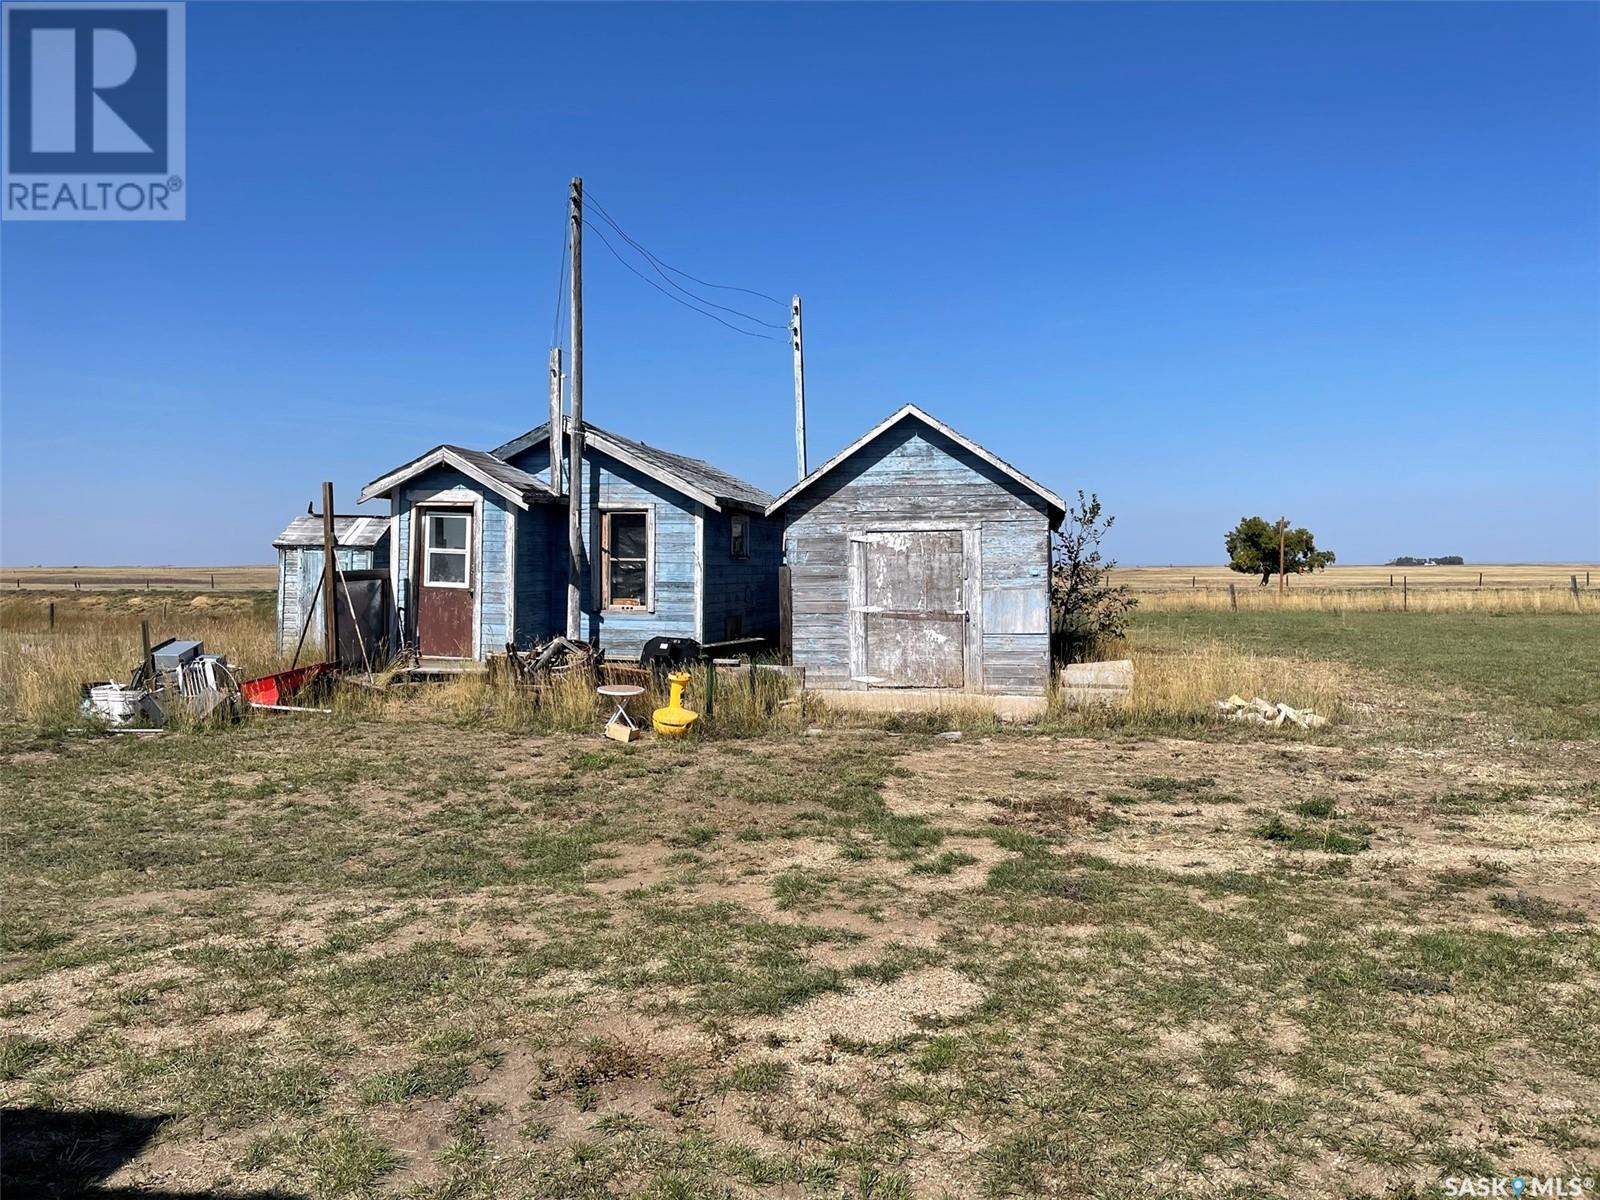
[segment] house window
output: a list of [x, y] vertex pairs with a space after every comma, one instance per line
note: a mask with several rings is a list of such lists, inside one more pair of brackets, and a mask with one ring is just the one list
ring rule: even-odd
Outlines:
[[429, 586], [468, 588], [469, 531], [471, 517], [466, 514], [429, 513], [426, 517], [424, 582]]
[[733, 514], [730, 519], [731, 523], [730, 544], [730, 558], [738, 560], [747, 559], [749, 555], [749, 517], [742, 514]]
[[743, 625], [742, 614], [730, 614], [725, 616], [724, 629], [724, 640], [729, 641], [737, 640], [743, 638]]
[[649, 606], [650, 526], [649, 513], [642, 511], [609, 511], [602, 515], [603, 606], [613, 609], [643, 609]]

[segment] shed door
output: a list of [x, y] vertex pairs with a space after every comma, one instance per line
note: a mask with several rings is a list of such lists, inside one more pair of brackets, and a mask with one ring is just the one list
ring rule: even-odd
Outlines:
[[852, 608], [857, 639], [852, 667], [856, 678], [873, 686], [959, 688], [965, 685], [964, 646], [966, 635], [964, 536], [960, 530], [871, 532], [851, 540]]
[[473, 656], [473, 620], [475, 597], [473, 586], [472, 515], [469, 509], [418, 509], [418, 521], [423, 535], [418, 539], [419, 559], [417, 570], [417, 633], [419, 653], [428, 656], [464, 658]]

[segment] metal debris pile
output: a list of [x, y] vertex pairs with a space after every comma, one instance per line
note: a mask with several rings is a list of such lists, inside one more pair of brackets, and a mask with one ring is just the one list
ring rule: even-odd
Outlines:
[[205, 653], [204, 643], [173, 638], [156, 645], [134, 669], [126, 686], [112, 681], [85, 683], [82, 688], [82, 712], [113, 727], [140, 725], [151, 728], [163, 728], [180, 708], [199, 720], [217, 716], [236, 721], [243, 706], [239, 684], [224, 655]]
[[1216, 708], [1226, 719], [1252, 724], [1263, 724], [1278, 727], [1289, 724], [1306, 729], [1316, 728], [1327, 724], [1328, 719], [1311, 710], [1297, 710], [1284, 703], [1273, 703], [1259, 696], [1248, 701], [1236, 694], [1216, 702]]

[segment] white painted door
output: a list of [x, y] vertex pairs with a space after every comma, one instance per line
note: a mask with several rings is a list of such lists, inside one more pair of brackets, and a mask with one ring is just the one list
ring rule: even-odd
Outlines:
[[861, 682], [880, 687], [963, 688], [966, 674], [965, 649], [968, 615], [964, 602], [966, 575], [963, 532], [959, 529], [871, 532], [852, 539], [851, 571], [852, 621], [852, 674]]

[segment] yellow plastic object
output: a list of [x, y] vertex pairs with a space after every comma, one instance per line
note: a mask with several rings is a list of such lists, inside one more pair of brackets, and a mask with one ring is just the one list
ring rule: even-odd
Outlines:
[[667, 706], [654, 710], [651, 718], [656, 734], [673, 737], [683, 736], [700, 717], [699, 713], [682, 706], [682, 694], [690, 678], [688, 673], [677, 672], [667, 675], [670, 688], [669, 702]]

